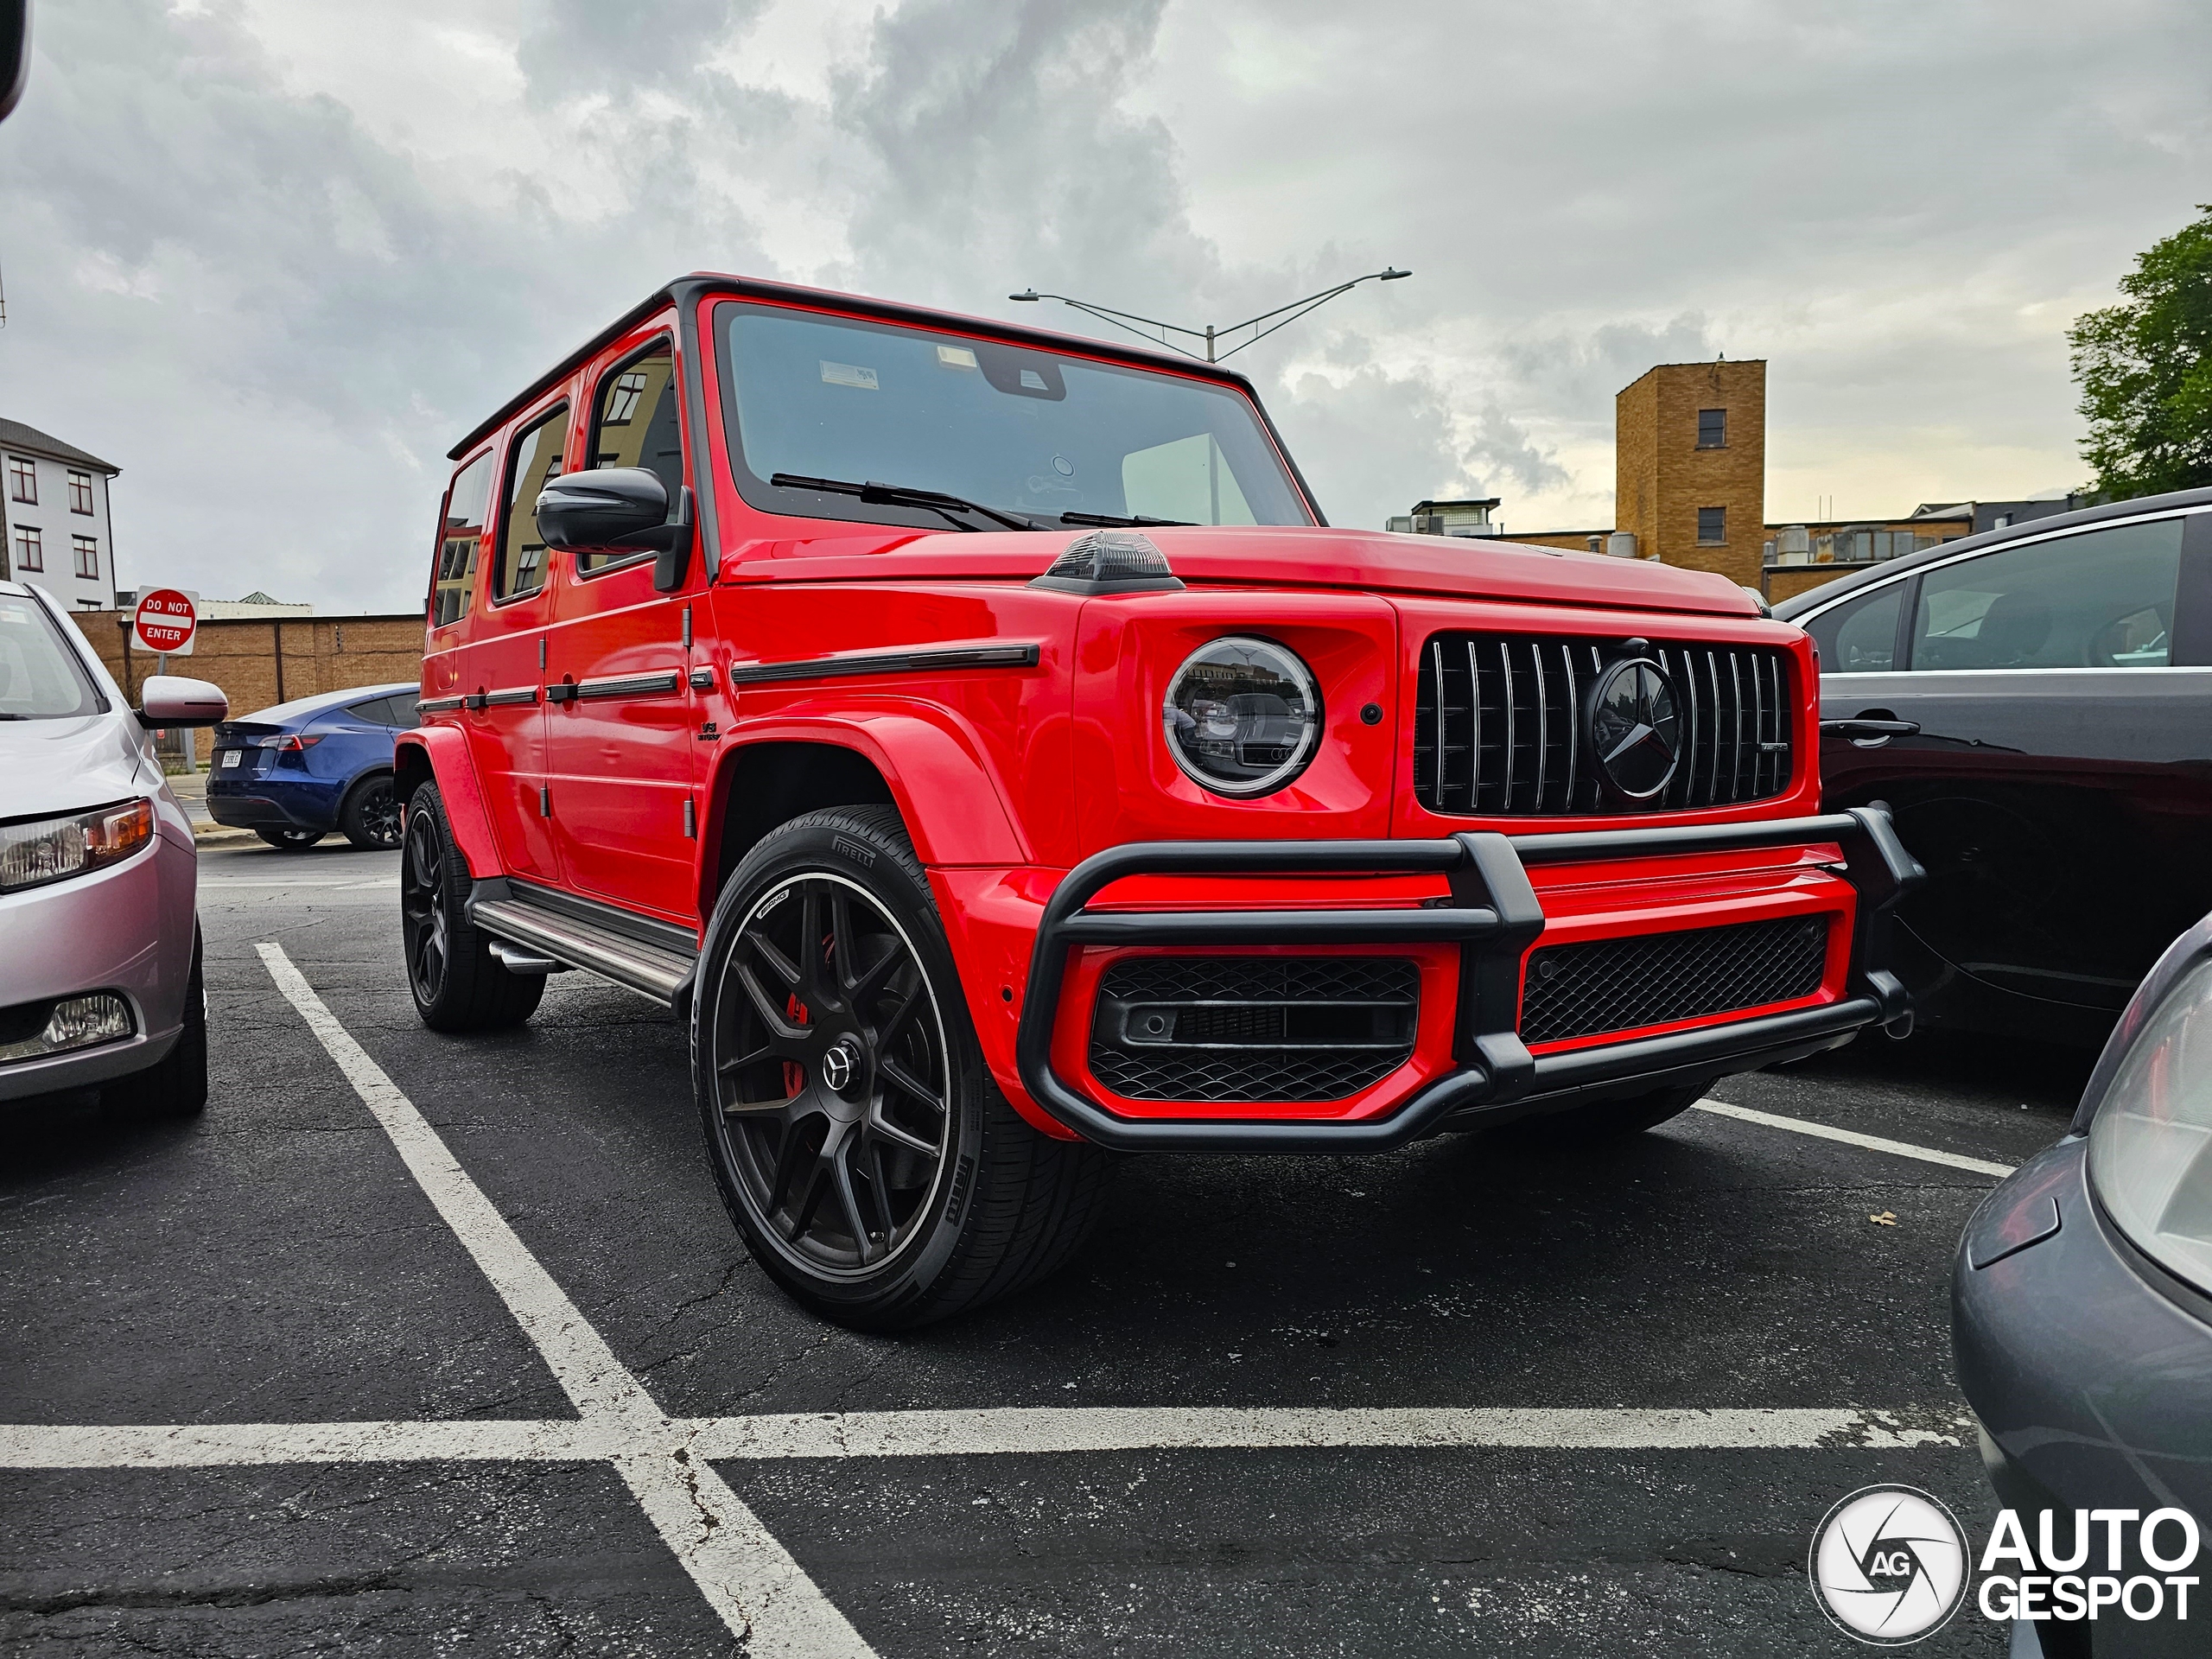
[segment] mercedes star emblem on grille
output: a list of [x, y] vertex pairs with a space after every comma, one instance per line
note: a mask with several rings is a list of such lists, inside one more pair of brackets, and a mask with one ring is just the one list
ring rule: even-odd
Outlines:
[[1606, 780], [1623, 795], [1640, 801], [1659, 793], [1673, 778], [1678, 761], [1681, 742], [1680, 722], [1672, 681], [1656, 662], [1637, 657], [1616, 663], [1601, 678], [1592, 697], [1588, 723], [1592, 752]]

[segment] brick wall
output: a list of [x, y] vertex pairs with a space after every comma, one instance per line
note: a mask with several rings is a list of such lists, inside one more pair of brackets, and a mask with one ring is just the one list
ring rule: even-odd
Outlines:
[[[1638, 554], [1677, 566], [1715, 571], [1754, 588], [1759, 584], [1765, 528], [1764, 493], [1765, 362], [1756, 360], [1657, 365], [1619, 393], [1617, 401], [1617, 515], [1619, 528], [1637, 534]], [[1711, 408], [1726, 410], [1726, 442], [1721, 448], [1699, 448], [1699, 411]], [[1725, 537], [1717, 542], [1700, 541], [1699, 509], [1714, 507], [1725, 510]]]
[[[232, 715], [239, 717], [282, 702], [323, 692], [386, 683], [419, 681], [425, 627], [420, 613], [201, 621], [193, 655], [172, 660], [173, 672], [213, 682], [227, 694]], [[108, 610], [73, 612], [73, 619], [95, 646], [108, 670], [136, 700], [137, 683], [156, 671], [156, 659], [133, 645], [125, 658], [130, 613]], [[210, 734], [203, 730], [196, 734], [201, 756], [210, 753]]]

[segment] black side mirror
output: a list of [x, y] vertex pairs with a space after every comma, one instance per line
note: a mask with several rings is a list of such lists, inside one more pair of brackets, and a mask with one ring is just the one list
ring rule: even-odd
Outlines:
[[679, 486], [672, 514], [665, 486], [656, 474], [644, 467], [596, 468], [550, 480], [536, 503], [535, 516], [541, 538], [549, 548], [575, 550], [652, 550], [658, 552], [653, 585], [661, 592], [681, 588], [687, 575], [695, 523], [694, 497], [690, 486]]

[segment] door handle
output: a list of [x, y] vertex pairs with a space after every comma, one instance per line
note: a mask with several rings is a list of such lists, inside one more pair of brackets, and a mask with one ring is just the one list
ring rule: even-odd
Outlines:
[[1921, 729], [1918, 722], [1892, 719], [1856, 717], [1821, 721], [1821, 733], [1861, 741], [1885, 741], [1897, 736], [1918, 734]]

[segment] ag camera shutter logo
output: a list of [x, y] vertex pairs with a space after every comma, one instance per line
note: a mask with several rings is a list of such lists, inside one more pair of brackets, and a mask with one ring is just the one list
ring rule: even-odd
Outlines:
[[1834, 1623], [1858, 1640], [1874, 1645], [1897, 1646], [1916, 1642], [1942, 1628], [1964, 1602], [1968, 1580], [1969, 1546], [1958, 1522], [1938, 1498], [1912, 1487], [1885, 1485], [1864, 1488], [1837, 1503], [1815, 1530], [1808, 1567], [1815, 1599]]

